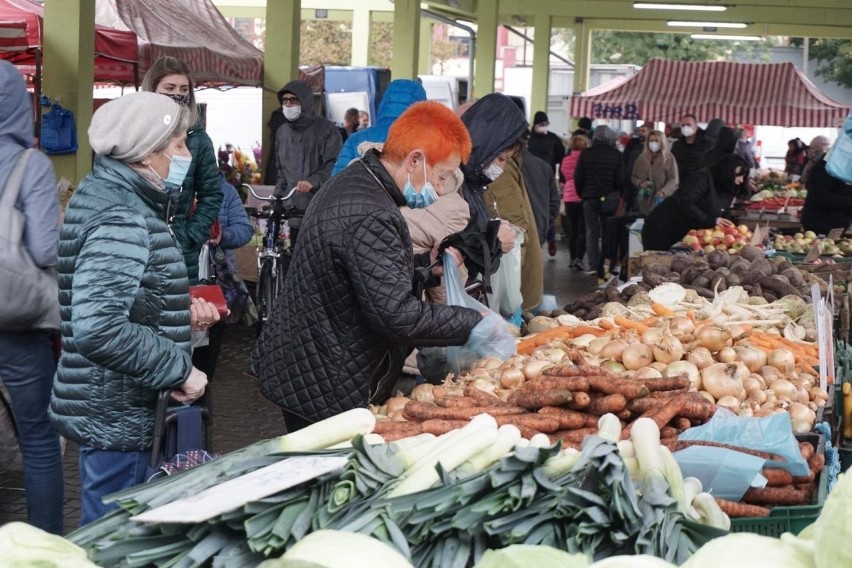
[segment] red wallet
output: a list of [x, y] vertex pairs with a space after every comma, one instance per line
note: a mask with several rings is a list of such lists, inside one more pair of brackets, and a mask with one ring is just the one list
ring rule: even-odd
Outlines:
[[227, 315], [229, 311], [222, 289], [219, 285], [196, 285], [189, 288], [191, 298], [201, 298], [214, 305], [221, 317]]

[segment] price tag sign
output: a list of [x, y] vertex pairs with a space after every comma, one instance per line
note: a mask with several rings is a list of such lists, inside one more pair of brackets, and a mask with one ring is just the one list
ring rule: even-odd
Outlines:
[[814, 318], [817, 334], [820, 386], [821, 390], [827, 390], [828, 362], [827, 357], [833, 346], [832, 321], [833, 314], [828, 314], [825, 300], [820, 297], [820, 292], [818, 284], [813, 284], [811, 288], [812, 299], [812, 303], [814, 311]]
[[821, 254], [821, 247], [819, 241], [814, 241], [811, 249], [808, 254], [804, 257], [803, 263], [808, 264], [815, 262], [819, 258]]
[[750, 243], [753, 247], [762, 243], [768, 238], [769, 234], [769, 224], [767, 223], [763, 228], [758, 224], [756, 224]]
[[250, 502], [256, 501], [290, 488], [330, 472], [342, 469], [347, 461], [347, 457], [331, 456], [305, 456], [290, 458], [209, 488], [195, 495], [177, 500], [132, 517], [133, 521], [157, 523], [199, 523], [236, 509]]
[[834, 229], [833, 229], [828, 233], [827, 238], [834, 240], [842, 238], [843, 234], [845, 230], [844, 228], [836, 228]]

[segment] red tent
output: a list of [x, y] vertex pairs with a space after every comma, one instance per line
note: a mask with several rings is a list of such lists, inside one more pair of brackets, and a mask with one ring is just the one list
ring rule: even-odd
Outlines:
[[721, 62], [689, 62], [653, 59], [636, 75], [619, 85], [568, 98], [569, 116], [599, 118], [675, 122], [686, 112], [695, 115], [700, 122], [708, 122], [714, 118], [721, 118], [731, 125], [743, 123], [792, 127], [839, 127], [850, 112], [850, 107], [836, 102], [823, 94], [792, 63], [760, 64]]
[[[0, 58], [6, 59], [18, 66], [24, 74], [32, 75], [37, 81], [40, 74], [43, 40], [42, 42], [44, 7], [28, 0], [0, 0], [0, 41]], [[97, 24], [95, 38], [95, 82], [103, 82], [136, 83], [136, 66], [138, 59], [136, 37], [132, 32], [113, 29]], [[24, 37], [20, 33], [22, 29], [26, 31]]]

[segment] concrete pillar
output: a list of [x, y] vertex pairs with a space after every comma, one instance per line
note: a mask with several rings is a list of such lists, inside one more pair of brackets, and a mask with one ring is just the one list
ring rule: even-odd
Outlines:
[[432, 38], [434, 21], [428, 18], [421, 18], [420, 23], [420, 36], [417, 71], [417, 75], [428, 75], [432, 74]]
[[55, 1], [45, 2], [44, 37], [43, 92], [53, 100], [57, 100], [61, 105], [74, 113], [77, 131], [78, 150], [76, 154], [51, 156], [58, 177], [64, 177], [76, 185], [92, 168], [92, 153], [87, 134], [93, 112], [95, 0], [66, 0], [62, 2]]
[[300, 38], [301, 0], [278, 0], [266, 2], [266, 34], [264, 40], [264, 66], [262, 110], [262, 142], [264, 160], [270, 146], [270, 132], [266, 125], [272, 112], [280, 106], [276, 93], [284, 84], [298, 77]]
[[534, 18], [534, 43], [531, 100], [528, 119], [532, 123], [534, 113], [539, 110], [547, 112], [549, 85], [549, 64], [551, 37], [551, 17], [543, 14], [537, 14]]
[[352, 15], [352, 43], [351, 66], [367, 66], [369, 61], [371, 12], [368, 8], [358, 7], [354, 7]]
[[579, 18], [574, 28], [575, 37], [573, 93], [581, 93], [589, 89], [589, 75], [591, 51], [591, 39], [592, 31], [588, 24]]
[[498, 0], [478, 0], [476, 7], [477, 24], [476, 53], [475, 60], [474, 97], [480, 98], [494, 91], [498, 18]]
[[394, 7], [391, 74], [392, 79], [398, 79], [402, 78], [411, 79], [417, 78], [418, 54], [420, 42], [420, 0], [395, 0]]

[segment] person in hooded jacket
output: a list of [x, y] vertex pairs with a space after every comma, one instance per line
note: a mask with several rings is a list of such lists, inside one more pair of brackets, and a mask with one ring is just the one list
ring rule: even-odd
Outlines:
[[[305, 81], [295, 80], [288, 83], [278, 91], [286, 121], [277, 131], [276, 138], [278, 176], [275, 191], [276, 195], [283, 195], [295, 187], [296, 191], [290, 200], [291, 204], [304, 212], [323, 184], [331, 178], [333, 166], [341, 150], [342, 140], [338, 128], [332, 121], [317, 115], [314, 107], [312, 90]], [[295, 245], [299, 228], [297, 223], [291, 222], [291, 240]]]
[[542, 111], [538, 111], [534, 114], [533, 125], [529, 137], [527, 145], [528, 149], [531, 154], [544, 161], [554, 170], [560, 165], [565, 153], [565, 146], [561, 138], [556, 134], [549, 131], [549, 120], [547, 114]]
[[88, 133], [95, 158], [92, 172], [80, 182], [67, 207], [60, 235], [58, 271], [62, 348], [50, 404], [50, 420], [63, 436], [78, 444], [81, 481], [81, 524], [92, 522], [117, 505], [104, 505], [101, 497], [144, 481], [154, 436], [154, 410], [160, 390], [173, 388], [172, 397], [182, 403], [191, 403], [202, 395], [208, 379], [191, 362], [191, 331], [203, 332], [219, 319], [214, 306], [197, 298], [190, 300], [187, 270], [169, 225], [186, 171], [178, 157], [191, 158], [185, 142], [191, 113], [169, 98], [143, 91], [109, 101], [94, 113]]
[[806, 185], [807, 193], [801, 217], [802, 227], [821, 235], [826, 235], [833, 229], [841, 228], [845, 230], [852, 224], [852, 184], [848, 184], [832, 176], [827, 172], [825, 154], [821, 153], [807, 170], [808, 176]]
[[725, 217], [727, 211], [738, 189], [743, 185], [748, 174], [748, 165], [742, 158], [733, 154], [727, 154], [712, 166], [681, 176], [678, 189], [670, 198], [666, 199], [652, 211], [645, 221], [642, 233], [643, 246], [645, 250], [666, 250], [679, 241], [692, 229], [711, 228], [716, 226], [733, 227], [734, 223]]
[[[393, 123], [381, 153], [373, 150], [332, 179], [310, 204], [302, 225], [303, 241], [295, 250], [287, 280], [251, 356], [251, 371], [258, 377], [261, 394], [282, 407], [289, 431], [369, 403], [380, 403], [391, 395], [406, 356], [413, 346], [466, 345], [476, 353], [482, 344], [476, 342], [508, 333], [496, 313], [485, 316], [472, 309], [423, 302], [413, 295], [414, 261], [409, 231], [399, 208], [406, 206], [424, 206], [436, 201], [461, 161], [468, 159], [472, 143], [463, 125], [451, 110], [436, 102], [427, 101], [413, 105]], [[458, 265], [463, 260], [456, 249], [447, 250]]]
[[700, 169], [700, 162], [703, 155], [711, 146], [705, 138], [705, 131], [699, 128], [696, 117], [691, 114], [685, 114], [679, 119], [680, 131], [678, 139], [672, 144], [671, 152], [677, 162], [679, 175], [683, 176], [687, 173]]
[[345, 142], [338, 156], [332, 172], [333, 177], [337, 175], [362, 154], [357, 150], [363, 142], [383, 143], [387, 137], [390, 126], [402, 113], [414, 103], [427, 100], [426, 93], [422, 85], [415, 81], [407, 79], [397, 79], [390, 82], [381, 100], [377, 114], [376, 125], [351, 133]]
[[183, 182], [172, 228], [183, 252], [190, 285], [198, 284], [198, 266], [201, 249], [208, 239], [210, 229], [217, 218], [223, 197], [220, 187], [218, 161], [212, 142], [197, 114], [194, 90], [190, 69], [179, 59], [169, 56], [156, 60], [146, 73], [142, 83], [142, 90], [160, 93], [189, 109], [192, 125], [187, 132], [187, 146], [192, 157]]
[[[557, 135], [549, 131], [549, 119], [544, 111], [537, 111], [534, 116], [534, 124], [524, 144], [522, 166], [525, 180], [533, 206], [541, 244], [547, 242], [549, 256], [556, 256], [555, 225], [555, 219], [558, 214], [559, 196], [555, 180], [556, 172], [565, 154], [565, 146], [563, 140]], [[549, 168], [549, 179], [542, 175], [545, 171], [537, 161], [543, 161]], [[555, 202], [556, 212], [550, 211]], [[533, 156], [538, 160], [530, 160]]]
[[[59, 435], [50, 423], [47, 413], [56, 361], [54, 350], [54, 339], [59, 328], [58, 313], [58, 287], [42, 314], [33, 314], [32, 323], [25, 329], [0, 329], [0, 380], [8, 391], [24, 467], [24, 486], [29, 524], [55, 534], [63, 534], [63, 474]], [[39, 268], [48, 269], [56, 265], [60, 214], [55, 175], [51, 162], [43, 153], [30, 151], [18, 197], [13, 205], [24, 217], [23, 244], [34, 264]], [[2, 199], [6, 181], [26, 150], [33, 148], [34, 136], [31, 99], [22, 76], [14, 66], [6, 61], [0, 61], [0, 181], [0, 199]]]
[[715, 140], [715, 145], [703, 155], [700, 164], [701, 168], [709, 167], [723, 157], [727, 155], [735, 153], [737, 141], [736, 131], [729, 127], [723, 126], [718, 131]]

